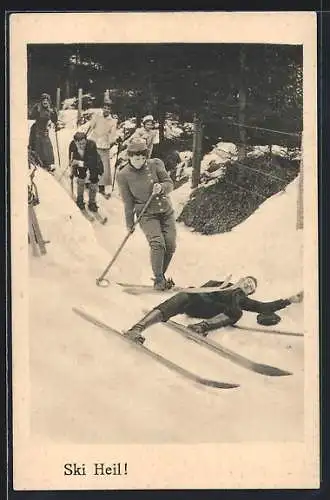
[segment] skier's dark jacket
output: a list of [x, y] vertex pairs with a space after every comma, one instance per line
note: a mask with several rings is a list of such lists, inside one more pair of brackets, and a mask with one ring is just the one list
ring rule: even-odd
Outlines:
[[75, 174], [78, 178], [83, 179], [87, 176], [87, 170], [89, 170], [90, 178], [90, 182], [94, 184], [98, 182], [98, 177], [102, 175], [104, 171], [102, 161], [97, 151], [96, 145], [94, 141], [88, 139], [85, 148], [84, 157], [82, 158], [78, 152], [78, 150], [74, 140], [72, 140], [69, 146], [69, 156], [70, 160], [80, 160], [84, 161], [84, 168], [76, 167], [75, 170]]
[[[242, 311], [249, 311], [257, 313], [271, 313], [284, 308], [291, 304], [288, 299], [281, 299], [269, 302], [262, 302], [248, 298], [241, 289], [227, 291], [222, 291], [202, 294], [189, 294], [189, 301], [182, 312], [192, 317], [202, 318], [206, 319], [211, 318], [221, 313], [224, 313], [235, 322], [242, 316]], [[212, 287], [219, 286], [224, 282], [211, 280], [201, 286], [206, 287]], [[231, 286], [232, 282], [227, 285]]]

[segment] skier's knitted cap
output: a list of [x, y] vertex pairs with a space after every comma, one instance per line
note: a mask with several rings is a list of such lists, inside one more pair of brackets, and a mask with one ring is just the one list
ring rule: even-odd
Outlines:
[[146, 115], [142, 120], [142, 122], [143, 124], [148, 121], [152, 121], [153, 123], [154, 119], [152, 115]]
[[133, 138], [129, 143], [127, 148], [127, 152], [130, 153], [138, 152], [142, 152], [147, 150], [147, 145], [146, 141], [142, 138]]
[[42, 93], [40, 99], [41, 100], [47, 99], [50, 103], [51, 101], [50, 95], [46, 93]]

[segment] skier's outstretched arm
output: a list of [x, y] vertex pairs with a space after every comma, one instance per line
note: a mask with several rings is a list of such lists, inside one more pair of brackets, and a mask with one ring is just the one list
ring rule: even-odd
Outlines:
[[297, 294], [290, 297], [286, 299], [280, 299], [273, 301], [267, 302], [263, 302], [251, 299], [247, 296], [241, 303], [241, 305], [244, 310], [259, 313], [271, 313], [285, 308], [291, 304], [301, 302], [303, 299], [303, 291]]

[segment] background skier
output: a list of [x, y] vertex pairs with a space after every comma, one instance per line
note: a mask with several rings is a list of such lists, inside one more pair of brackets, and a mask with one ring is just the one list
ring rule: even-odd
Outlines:
[[88, 139], [85, 133], [81, 132], [76, 132], [69, 146], [69, 159], [72, 170], [72, 176], [77, 178], [77, 205], [81, 210], [85, 210], [84, 195], [85, 184], [88, 174], [89, 178], [89, 196], [88, 209], [93, 212], [97, 212], [98, 208], [96, 202], [96, 195], [98, 188], [98, 181], [99, 177], [103, 172], [103, 166], [100, 158], [98, 154], [95, 142]]
[[[301, 292], [286, 299], [281, 299], [269, 302], [263, 302], [251, 299], [248, 296], [254, 293], [257, 287], [257, 280], [250, 275], [239, 280], [234, 287], [233, 283], [228, 284], [229, 290], [224, 289], [218, 292], [214, 292], [196, 293], [189, 293], [181, 292], [160, 304], [153, 309], [124, 334], [136, 342], [142, 343], [146, 340], [141, 333], [148, 327], [156, 323], [165, 322], [177, 314], [186, 314], [191, 317], [202, 318], [204, 321], [188, 326], [191, 330], [203, 336], [207, 336], [208, 332], [212, 330], [234, 324], [242, 317], [243, 311], [249, 311], [258, 313], [258, 323], [269, 325], [278, 323], [281, 319], [275, 312], [288, 306], [293, 303], [301, 302], [304, 294]], [[223, 281], [211, 281], [204, 283], [203, 287], [214, 287], [223, 285]]]
[[42, 167], [50, 171], [55, 171], [54, 160], [54, 155], [53, 146], [49, 136], [49, 129], [52, 123], [57, 127], [58, 118], [56, 110], [52, 108], [50, 94], [43, 93], [38, 103], [33, 106], [30, 114], [30, 118], [35, 121], [30, 130], [29, 141], [29, 148], [37, 153], [42, 163]]
[[142, 120], [142, 126], [136, 129], [130, 138], [129, 142], [133, 140], [139, 139], [143, 139], [146, 141], [147, 147], [148, 158], [151, 158], [153, 147], [156, 141], [157, 132], [154, 127], [154, 119], [152, 115], [146, 115]]
[[111, 115], [111, 102], [104, 102], [102, 113], [101, 115], [94, 115], [91, 120], [89, 128], [87, 132], [87, 137], [96, 143], [97, 150], [102, 162], [104, 171], [103, 174], [99, 180], [99, 192], [106, 197], [110, 197], [110, 194], [105, 192], [106, 186], [112, 186], [112, 179], [110, 161], [110, 150], [112, 146], [116, 141], [117, 125], [118, 120]]

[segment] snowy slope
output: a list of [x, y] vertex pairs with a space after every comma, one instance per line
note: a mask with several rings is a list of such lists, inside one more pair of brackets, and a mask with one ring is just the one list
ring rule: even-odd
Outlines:
[[[53, 440], [81, 443], [186, 442], [224, 442], [251, 440], [303, 440], [303, 338], [226, 329], [212, 334], [212, 338], [252, 359], [290, 370], [295, 374], [291, 377], [269, 378], [252, 373], [185, 340], [162, 325], [158, 325], [147, 331], [147, 345], [189, 369], [218, 380], [241, 383], [240, 389], [223, 391], [201, 388], [184, 380], [117, 339], [88, 324], [72, 312], [72, 306], [80, 306], [117, 328], [127, 328], [142, 315], [142, 309], [152, 307], [162, 299], [158, 296], [133, 297], [126, 294], [115, 284], [116, 280], [148, 283], [151, 275], [147, 245], [139, 228], [132, 236], [109, 274], [111, 286], [106, 289], [97, 287], [95, 281], [108, 263], [125, 235], [122, 204], [117, 191], [109, 201], [98, 200], [101, 208], [109, 217], [108, 225], [91, 224], [83, 218], [67, 193], [68, 183], [65, 174], [60, 183], [47, 173], [38, 170], [37, 181], [41, 203], [36, 210], [44, 237], [48, 240], [47, 255], [39, 258], [30, 257], [30, 358], [31, 380], [31, 429], [36, 436], [46, 436]], [[274, 196], [261, 206], [256, 213], [230, 233], [213, 236], [201, 236], [178, 224], [178, 248], [170, 270], [177, 283], [191, 285], [233, 273], [233, 280], [245, 274], [254, 274], [261, 282], [255, 298], [270, 299], [284, 297], [301, 289], [301, 233], [295, 230], [297, 184], [293, 182], [284, 194]], [[282, 330], [302, 332], [302, 305], [295, 305], [283, 312]], [[74, 131], [64, 129], [58, 133], [63, 171], [68, 143]], [[176, 207], [180, 198], [188, 195], [178, 190], [172, 195]], [[242, 320], [242, 324], [257, 325], [253, 314]]]

